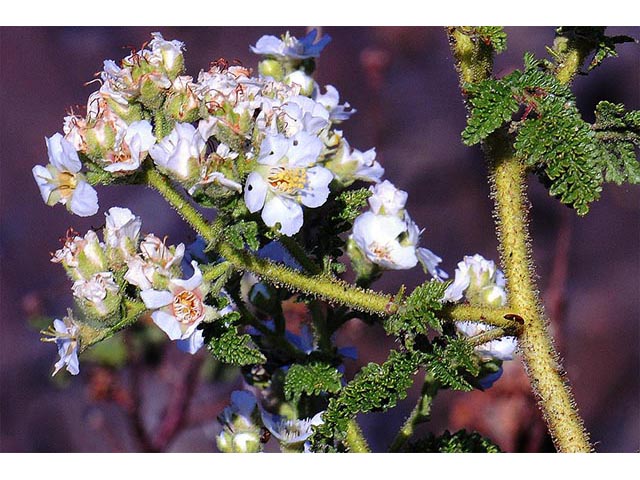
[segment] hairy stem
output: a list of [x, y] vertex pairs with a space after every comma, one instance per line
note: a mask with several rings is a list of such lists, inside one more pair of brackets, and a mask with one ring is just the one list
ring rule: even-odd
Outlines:
[[[484, 146], [490, 168], [490, 180], [495, 207], [496, 226], [503, 269], [507, 279], [509, 308], [525, 321], [517, 334], [524, 364], [533, 389], [537, 396], [544, 417], [557, 449], [563, 452], [588, 452], [592, 449], [569, 387], [563, 377], [563, 371], [559, 363], [547, 325], [535, 282], [527, 214], [529, 209], [529, 203], [526, 193], [526, 167], [513, 155], [512, 140], [501, 129], [488, 138]], [[450, 28], [450, 41], [457, 63], [456, 68], [461, 74], [461, 83], [472, 81], [477, 82], [489, 77], [490, 69], [483, 75], [467, 78], [464, 73], [472, 70], [477, 58], [467, 53], [471, 39], [457, 29], [452, 36]], [[569, 82], [579, 65], [577, 61], [568, 63], [557, 73], [560, 81]]]
[[349, 451], [353, 453], [369, 453], [370, 449], [362, 432], [360, 428], [355, 419], [352, 419], [348, 424], [347, 428], [347, 432], [345, 441], [349, 448]]

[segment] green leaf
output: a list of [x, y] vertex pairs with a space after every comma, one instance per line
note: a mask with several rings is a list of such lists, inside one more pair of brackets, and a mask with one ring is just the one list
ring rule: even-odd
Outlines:
[[601, 101], [596, 108], [596, 120], [593, 126], [596, 138], [599, 142], [601, 159], [605, 166], [605, 180], [619, 185], [624, 182], [635, 183], [640, 183], [640, 163], [637, 158], [636, 150], [640, 144], [640, 111], [625, 112], [624, 105]]
[[287, 400], [298, 400], [302, 394], [312, 395], [316, 396], [324, 392], [333, 393], [337, 393], [342, 387], [341, 383], [342, 375], [336, 368], [324, 363], [314, 362], [306, 365], [298, 364], [293, 364], [287, 372], [284, 384], [284, 392]]
[[203, 329], [203, 335], [207, 346], [213, 355], [223, 363], [237, 365], [246, 365], [261, 364], [266, 362], [266, 358], [258, 349], [253, 346], [251, 338], [248, 334], [242, 334], [234, 323], [238, 320], [239, 315], [236, 311], [218, 319], [214, 322], [205, 325]]
[[413, 336], [427, 333], [428, 326], [438, 331], [442, 331], [442, 325], [435, 313], [442, 309], [441, 301], [445, 291], [449, 283], [433, 280], [417, 287], [406, 300], [403, 307], [396, 313], [385, 320], [384, 325], [385, 329], [389, 334], [396, 335], [407, 333]]
[[498, 26], [480, 26], [475, 28], [476, 34], [484, 43], [492, 46], [496, 53], [500, 53], [506, 50], [507, 46], [507, 36], [502, 27]]
[[336, 397], [330, 399], [329, 404], [322, 417], [324, 423], [316, 428], [312, 441], [312, 448], [325, 451], [333, 445], [335, 449], [337, 444], [345, 437], [348, 421], [359, 413], [384, 411], [395, 406], [399, 400], [406, 398], [407, 391], [413, 382], [413, 376], [418, 369], [420, 356], [409, 352], [391, 351], [387, 360], [382, 364], [369, 363], [340, 391]]
[[479, 143], [511, 119], [512, 115], [518, 111], [520, 105], [513, 96], [511, 86], [508, 81], [490, 79], [479, 83], [465, 86], [471, 107], [471, 115], [468, 120], [466, 129], [462, 132], [463, 143], [469, 146]]
[[446, 386], [455, 390], [468, 391], [473, 390], [473, 386], [465, 379], [465, 371], [476, 376], [479, 372], [479, 367], [472, 348], [468, 343], [461, 339], [449, 339], [449, 343], [445, 346], [437, 344], [433, 345], [433, 351], [425, 355], [423, 362], [436, 379]]
[[259, 249], [260, 243], [258, 236], [259, 232], [258, 224], [254, 221], [238, 221], [225, 230], [225, 235], [228, 242], [235, 248], [239, 250], [244, 249], [247, 245], [251, 251], [255, 251]]
[[452, 434], [447, 430], [441, 436], [436, 436], [431, 433], [425, 437], [415, 442], [410, 442], [403, 450], [404, 452], [419, 453], [500, 453], [501, 449], [495, 443], [476, 432], [468, 432], [463, 429]]

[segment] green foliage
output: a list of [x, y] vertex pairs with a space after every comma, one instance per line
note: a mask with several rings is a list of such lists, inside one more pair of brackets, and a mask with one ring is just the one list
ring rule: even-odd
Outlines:
[[502, 27], [498, 26], [479, 26], [475, 28], [475, 33], [480, 40], [486, 44], [492, 46], [496, 53], [500, 53], [507, 49], [507, 36]]
[[126, 346], [121, 336], [113, 336], [98, 343], [84, 353], [83, 359], [91, 361], [103, 366], [119, 369], [125, 366], [128, 360], [128, 354]]
[[246, 244], [250, 250], [254, 251], [259, 250], [260, 244], [258, 237], [259, 232], [258, 225], [255, 221], [239, 221], [229, 226], [225, 231], [226, 240], [235, 248], [239, 250], [244, 249]]
[[473, 390], [473, 386], [464, 377], [468, 373], [475, 377], [480, 371], [477, 357], [474, 353], [473, 347], [465, 340], [461, 338], [449, 338], [448, 343], [444, 346], [437, 344], [433, 344], [433, 351], [427, 354], [422, 363], [426, 364], [427, 368], [440, 383], [455, 390], [469, 391]]
[[413, 453], [500, 453], [501, 449], [490, 440], [482, 436], [476, 432], [468, 432], [463, 429], [452, 434], [447, 430], [441, 436], [436, 436], [430, 433], [425, 437], [415, 442], [410, 442], [402, 451]]
[[418, 334], [426, 334], [429, 326], [438, 331], [442, 331], [442, 325], [435, 313], [442, 309], [441, 300], [449, 283], [432, 280], [417, 287], [406, 300], [404, 306], [396, 313], [385, 320], [384, 325], [385, 329], [389, 334], [396, 335], [408, 333], [414, 336]]
[[[573, 207], [581, 216], [588, 212], [590, 203], [599, 198], [604, 180], [619, 183], [626, 181], [637, 183], [640, 179], [640, 172], [634, 149], [638, 144], [639, 121], [637, 112], [624, 113], [624, 106], [603, 102], [598, 107], [596, 124], [592, 125], [584, 121], [575, 105], [575, 100], [569, 88], [561, 83], [552, 75], [540, 69], [540, 63], [530, 54], [525, 54], [525, 71], [516, 71], [499, 80], [490, 79], [468, 87], [472, 109], [468, 124], [462, 134], [463, 142], [470, 146], [484, 140], [491, 134], [508, 124], [510, 132], [517, 134], [514, 144], [516, 154], [524, 163], [540, 174], [550, 193], [564, 203]], [[521, 110], [523, 115], [518, 119], [512, 118]]]
[[204, 339], [207, 346], [211, 353], [223, 363], [237, 365], [247, 365], [264, 363], [266, 359], [262, 353], [251, 345], [251, 337], [247, 334], [242, 334], [234, 323], [240, 319], [240, 314], [237, 312], [233, 312], [218, 319], [212, 323], [206, 324], [203, 330]]
[[360, 413], [384, 411], [395, 406], [399, 400], [406, 398], [407, 392], [413, 381], [413, 377], [419, 366], [419, 355], [407, 352], [391, 351], [387, 360], [382, 364], [369, 363], [341, 390], [337, 396], [331, 399], [323, 417], [324, 423], [317, 428], [313, 438], [313, 448], [321, 449], [343, 439], [346, 434], [348, 420]]
[[342, 374], [334, 367], [325, 363], [314, 362], [305, 365], [301, 364], [294, 364], [287, 372], [284, 384], [284, 392], [287, 400], [298, 400], [303, 393], [309, 395], [318, 395], [324, 392], [333, 393], [337, 393], [341, 388], [341, 384]]
[[601, 101], [596, 108], [596, 120], [593, 126], [596, 136], [603, 148], [601, 150], [602, 160], [605, 164], [605, 180], [619, 185], [624, 182], [635, 183], [640, 183], [640, 163], [637, 159], [635, 151], [640, 145], [640, 111], [625, 112], [624, 105]]

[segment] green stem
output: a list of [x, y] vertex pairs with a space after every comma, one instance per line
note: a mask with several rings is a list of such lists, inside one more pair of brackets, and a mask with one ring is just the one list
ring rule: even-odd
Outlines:
[[355, 419], [353, 419], [348, 423], [345, 442], [349, 448], [349, 451], [353, 453], [369, 453], [370, 449], [362, 432]]
[[147, 179], [148, 184], [158, 190], [169, 203], [180, 215], [190, 225], [206, 240], [211, 243], [221, 256], [238, 270], [251, 272], [260, 277], [264, 278], [277, 285], [284, 286], [290, 290], [315, 295], [328, 301], [347, 305], [356, 310], [381, 315], [388, 315], [397, 310], [397, 305], [393, 303], [391, 295], [376, 292], [355, 287], [345, 282], [323, 274], [308, 276], [290, 268], [255, 256], [247, 252], [237, 250], [223, 242], [223, 225], [217, 222], [209, 223], [181, 194], [177, 192], [169, 180], [165, 176], [154, 170], [148, 170]]
[[[518, 314], [524, 321], [518, 336], [524, 364], [533, 390], [537, 394], [542, 412], [557, 449], [562, 452], [588, 452], [592, 450], [568, 384], [564, 381], [560, 364], [547, 328], [543, 309], [538, 297], [534, 269], [531, 262], [532, 254], [527, 215], [530, 206], [526, 193], [526, 168], [513, 154], [512, 139], [500, 129], [488, 138], [484, 146], [490, 169], [490, 180], [495, 207], [496, 228], [498, 236], [500, 255], [508, 286], [508, 307]], [[470, 81], [463, 74], [473, 68], [474, 57], [463, 53], [469, 49], [468, 40], [458, 32], [457, 37], [450, 36], [452, 50], [458, 62], [457, 68], [461, 75], [461, 83]], [[564, 82], [570, 81], [579, 66], [577, 61], [579, 54], [573, 55], [569, 53], [566, 58], [576, 60], [567, 62], [558, 71], [558, 78]], [[472, 81], [477, 82], [489, 77], [490, 70], [485, 74], [474, 77]]]
[[88, 348], [95, 344], [112, 336], [119, 331], [136, 322], [138, 319], [147, 309], [143, 302], [129, 300], [125, 300], [125, 305], [127, 309], [127, 315], [115, 324], [106, 328], [94, 328], [84, 323], [80, 325], [80, 354]]
[[496, 327], [503, 328], [506, 330], [517, 332], [521, 327], [520, 316], [513, 313], [513, 309], [506, 307], [492, 307], [475, 305], [461, 304], [462, 305], [447, 306], [443, 311], [442, 316], [448, 320], [453, 321], [465, 321], [483, 323]]
[[389, 452], [397, 452], [401, 451], [405, 444], [413, 434], [416, 426], [429, 420], [430, 416], [432, 403], [440, 387], [439, 382], [435, 379], [431, 373], [428, 373], [425, 378], [421, 393], [417, 403], [414, 408], [394, 439], [389, 449]]

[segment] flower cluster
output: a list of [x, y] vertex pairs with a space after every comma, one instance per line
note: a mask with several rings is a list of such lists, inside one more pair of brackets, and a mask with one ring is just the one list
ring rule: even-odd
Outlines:
[[64, 119], [64, 136], [58, 133], [46, 141], [51, 165], [34, 167], [33, 172], [45, 202], [50, 205], [61, 203], [78, 215], [89, 216], [98, 211], [97, 194], [81, 171], [84, 164], [92, 182], [135, 181], [135, 173], [147, 167], [146, 159], [150, 158], [156, 168], [181, 184], [199, 200], [244, 194], [243, 199], [250, 214], [259, 212], [265, 225], [289, 236], [296, 234], [303, 225], [303, 208], [318, 208], [326, 202], [332, 190], [344, 188], [356, 181], [378, 182], [383, 173], [372, 149], [364, 153], [351, 147], [340, 130], [333, 128], [354, 113], [348, 103], [340, 104], [338, 91], [331, 84], [323, 91], [310, 75], [309, 59], [316, 58], [331, 38], [325, 36], [316, 41], [316, 32], [299, 40], [287, 33], [280, 39], [266, 35], [251, 49], [265, 57], [259, 68], [261, 75], [253, 77], [250, 69], [219, 59], [195, 78], [184, 74], [183, 44], [176, 40], [168, 41], [156, 32], [146, 48], [131, 54], [118, 63], [108, 59], [99, 75], [101, 88], [89, 96], [86, 116], [71, 114]]
[[447, 279], [447, 274], [437, 266], [443, 260], [431, 251], [418, 245], [422, 231], [411, 218], [405, 208], [408, 196], [407, 192], [397, 189], [389, 180], [385, 180], [369, 188], [371, 195], [368, 200], [370, 210], [356, 218], [353, 227], [353, 232], [350, 238], [350, 250], [352, 261], [364, 263], [375, 268], [394, 270], [403, 270], [413, 268], [420, 262], [425, 270], [438, 280]]
[[[208, 285], [195, 261], [190, 264], [194, 272], [190, 278], [182, 280], [183, 272], [181, 265], [185, 252], [184, 243], [173, 247], [151, 233], [141, 238], [142, 221], [127, 208], [113, 207], [105, 214], [104, 241], [100, 241], [96, 232], [90, 229], [83, 237], [70, 230], [63, 246], [52, 255], [52, 262], [62, 264], [73, 283], [72, 292], [85, 320], [93, 324], [103, 325], [111, 323], [120, 316], [120, 308], [125, 298], [124, 291], [128, 286], [136, 287], [155, 324], [164, 331], [171, 340], [176, 340], [179, 349], [193, 354], [201, 348], [204, 342], [202, 331], [197, 328], [204, 321], [211, 321], [230, 312], [232, 307], [228, 306], [219, 311], [205, 304], [204, 298], [208, 291]], [[78, 325], [83, 323], [70, 316], [63, 321], [55, 320], [54, 326], [57, 333], [54, 337], [59, 346], [61, 359], [60, 365], [66, 364], [77, 373], [78, 369], [77, 355]], [[67, 338], [75, 338], [72, 343]], [[61, 368], [56, 364], [56, 372]], [[64, 354], [61, 346], [64, 341]]]

